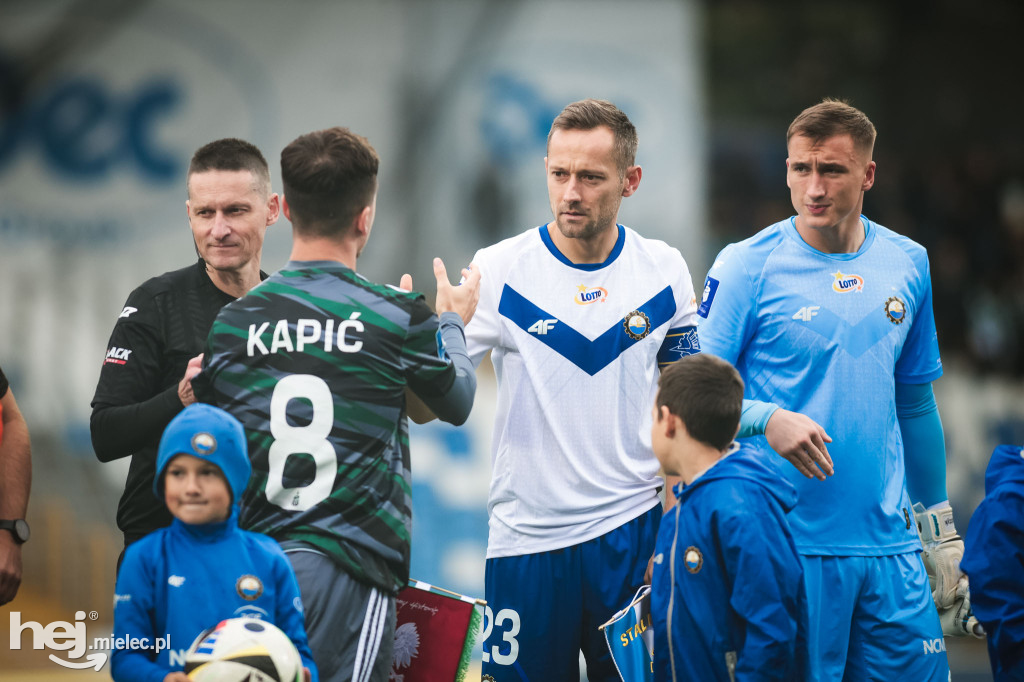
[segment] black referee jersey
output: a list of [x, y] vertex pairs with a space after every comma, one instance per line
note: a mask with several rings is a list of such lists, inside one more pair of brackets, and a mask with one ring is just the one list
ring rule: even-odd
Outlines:
[[163, 501], [155, 497], [152, 491], [157, 449], [164, 428], [183, 407], [177, 393], [177, 387], [190, 359], [203, 351], [208, 333], [220, 309], [235, 298], [216, 287], [206, 272], [204, 261], [200, 258], [197, 264], [152, 278], [134, 290], [129, 296], [111, 334], [93, 401], [90, 424], [92, 443], [98, 459], [107, 462], [128, 456], [132, 457], [124, 491], [117, 508], [117, 523], [128, 545], [155, 529], [169, 525], [172, 518]]

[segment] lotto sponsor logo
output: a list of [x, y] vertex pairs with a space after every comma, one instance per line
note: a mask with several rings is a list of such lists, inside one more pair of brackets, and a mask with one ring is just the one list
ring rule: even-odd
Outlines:
[[129, 349], [116, 347], [112, 347], [107, 350], [105, 360], [105, 364], [112, 364], [125, 365], [133, 351]]
[[862, 276], [854, 274], [846, 274], [839, 271], [832, 273], [833, 278], [832, 289], [838, 293], [847, 293], [853, 291], [859, 292], [863, 290], [864, 280]]
[[603, 287], [587, 287], [583, 285], [578, 285], [578, 290], [573, 301], [579, 305], [587, 305], [598, 302], [603, 303], [608, 299], [608, 291]]

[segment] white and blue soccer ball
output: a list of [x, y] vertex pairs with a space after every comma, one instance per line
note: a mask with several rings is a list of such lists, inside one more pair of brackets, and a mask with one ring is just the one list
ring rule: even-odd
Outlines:
[[250, 618], [233, 618], [222, 621], [199, 635], [186, 653], [184, 670], [190, 680], [197, 682], [303, 682], [304, 677], [302, 661], [297, 650], [287, 635], [275, 626], [267, 622]]

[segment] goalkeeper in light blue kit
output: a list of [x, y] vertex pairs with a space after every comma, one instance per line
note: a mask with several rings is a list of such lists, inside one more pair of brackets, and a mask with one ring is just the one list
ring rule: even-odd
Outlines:
[[[942, 633], [964, 635], [971, 631], [961, 607], [967, 596], [966, 580], [958, 568], [964, 547], [954, 528], [946, 491], [944, 435], [930, 383], [943, 374], [934, 323], [928, 257], [923, 247], [861, 215], [864, 194], [875, 182], [874, 126], [862, 112], [840, 101], [826, 100], [800, 113], [788, 130], [787, 182], [797, 215], [770, 226], [745, 241], [727, 246], [718, 256], [707, 277], [698, 314], [702, 349], [734, 363], [745, 381], [747, 398], [773, 402], [803, 413], [828, 428], [835, 475], [824, 481], [806, 480], [787, 467], [782, 470], [798, 488], [800, 502], [789, 519], [803, 564], [808, 595], [810, 680], [948, 680], [949, 672]], [[918, 524], [925, 542], [923, 566]]]

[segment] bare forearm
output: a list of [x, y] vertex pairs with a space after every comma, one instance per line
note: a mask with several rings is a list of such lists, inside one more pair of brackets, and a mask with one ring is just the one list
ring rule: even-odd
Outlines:
[[3, 399], [3, 438], [0, 442], [0, 519], [22, 519], [26, 515], [31, 483], [31, 453], [30, 440], [27, 426], [9, 390]]

